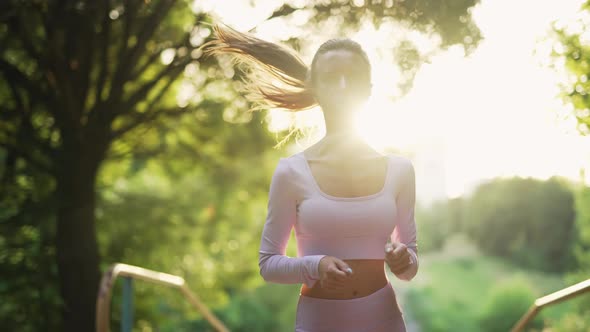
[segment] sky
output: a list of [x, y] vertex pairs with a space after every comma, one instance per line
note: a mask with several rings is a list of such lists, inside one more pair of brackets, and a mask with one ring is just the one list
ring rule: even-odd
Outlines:
[[[388, 37], [386, 29], [378, 31], [364, 30], [351, 37], [362, 42], [373, 64], [374, 86], [373, 97], [359, 122], [359, 129], [368, 142], [379, 149], [392, 146], [411, 156], [416, 170], [417, 200], [427, 203], [437, 199], [467, 194], [480, 183], [491, 178], [517, 176], [544, 179], [557, 175], [580, 181], [580, 168], [586, 169], [585, 182], [590, 185], [590, 137], [581, 137], [575, 129], [575, 119], [566, 116], [570, 109], [559, 97], [560, 90], [558, 83], [564, 80], [564, 74], [547, 66], [553, 41], [547, 38], [552, 21], [572, 22], [578, 11], [581, 0], [542, 1], [526, 0], [483, 0], [473, 11], [473, 16], [484, 37], [476, 51], [466, 57], [461, 47], [454, 47], [437, 54], [430, 63], [422, 66], [416, 76], [412, 90], [406, 95], [391, 101], [388, 97], [397, 76], [395, 66], [380, 59], [378, 49], [381, 41]], [[289, 32], [275, 23], [264, 24], [263, 20], [276, 6], [273, 1], [265, 0], [254, 1], [254, 8], [248, 0], [200, 2], [202, 9], [213, 13], [226, 24], [243, 31], [258, 25], [256, 33], [260, 38], [275, 40]], [[317, 124], [322, 121], [320, 110], [311, 110], [299, 116], [298, 121]], [[284, 123], [285, 114], [275, 111], [270, 126]], [[326, 37], [316, 36], [309, 44], [309, 49], [314, 49]], [[315, 136], [318, 140], [323, 133], [319, 131]], [[306, 17], [302, 16], [298, 20], [304, 22]], [[430, 42], [422, 40], [427, 48]]]

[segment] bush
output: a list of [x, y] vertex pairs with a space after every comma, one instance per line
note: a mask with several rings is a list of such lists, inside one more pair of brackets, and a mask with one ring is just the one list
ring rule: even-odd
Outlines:
[[[485, 332], [509, 331], [527, 311], [533, 303], [536, 297], [528, 283], [521, 279], [512, 278], [497, 285], [491, 290], [488, 300], [485, 304], [478, 320], [479, 321], [480, 331]], [[531, 327], [539, 328], [543, 326], [541, 317], [537, 314], [536, 318], [526, 326]]]
[[478, 186], [465, 204], [466, 231], [485, 253], [507, 259], [518, 265], [547, 272], [565, 272], [572, 263], [571, 244], [574, 238], [574, 223], [575, 215], [573, 191], [564, 180], [555, 177], [545, 181], [527, 178], [496, 179]]
[[[267, 283], [255, 289], [241, 292], [233, 297], [228, 305], [224, 308], [214, 310], [214, 314], [225, 324], [230, 331], [235, 332], [247, 332], [254, 331], [277, 332], [293, 330], [294, 326], [297, 303], [300, 285], [295, 284], [291, 285]], [[169, 331], [215, 331], [207, 321], [201, 319], [186, 323], [182, 327], [177, 326]]]
[[575, 313], [567, 313], [558, 321], [552, 325], [551, 330], [553, 332], [587, 332], [590, 325], [590, 316], [585, 316], [581, 314]]
[[432, 332], [445, 332], [449, 331], [458, 332], [469, 332], [477, 330], [473, 323], [476, 317], [470, 317], [470, 311], [464, 302], [457, 299], [443, 299], [436, 290], [429, 286], [419, 289], [410, 288], [406, 295], [406, 299], [407, 305], [411, 312], [413, 318], [420, 326], [421, 330]]

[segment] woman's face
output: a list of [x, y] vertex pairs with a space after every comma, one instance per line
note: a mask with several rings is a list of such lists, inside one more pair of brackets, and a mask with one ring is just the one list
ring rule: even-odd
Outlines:
[[369, 97], [371, 88], [369, 67], [363, 57], [351, 51], [342, 49], [338, 49], [328, 51], [318, 56], [314, 68], [313, 86], [315, 96], [322, 108], [337, 109], [356, 109]]

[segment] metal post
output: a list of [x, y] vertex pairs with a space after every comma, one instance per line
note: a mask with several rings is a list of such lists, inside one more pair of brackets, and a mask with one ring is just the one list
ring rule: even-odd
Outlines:
[[168, 274], [122, 263], [116, 263], [110, 267], [103, 275], [101, 280], [100, 287], [97, 298], [96, 327], [96, 332], [109, 332], [110, 312], [110, 304], [113, 285], [118, 278], [129, 278], [130, 280], [124, 280], [124, 287], [123, 292], [125, 306], [123, 315], [125, 326], [121, 329], [127, 332], [130, 331], [133, 324], [133, 319], [132, 315], [133, 311], [132, 298], [133, 293], [131, 279], [137, 279], [154, 283], [177, 289], [181, 292], [191, 305], [219, 332], [229, 332], [229, 330], [209, 309], [196, 294], [191, 291], [184, 279], [178, 276]]
[[122, 313], [121, 328], [121, 332], [131, 332], [133, 324], [133, 279], [130, 277], [123, 277], [122, 304]]

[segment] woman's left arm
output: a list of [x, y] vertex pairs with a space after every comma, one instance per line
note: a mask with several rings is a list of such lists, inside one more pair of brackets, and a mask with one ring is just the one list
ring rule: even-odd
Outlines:
[[402, 243], [406, 246], [411, 262], [404, 271], [395, 274], [400, 279], [410, 281], [417, 274], [418, 268], [418, 262], [417, 237], [415, 217], [415, 171], [412, 163], [409, 159], [405, 168], [405, 174], [401, 176], [402, 182], [402, 186], [396, 198], [397, 211], [396, 220], [396, 226], [391, 235], [391, 240], [395, 243]]

